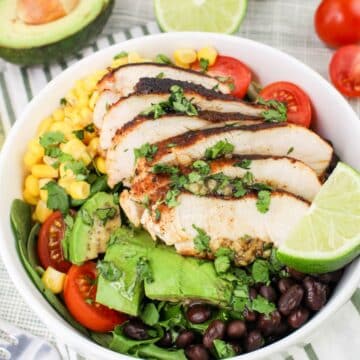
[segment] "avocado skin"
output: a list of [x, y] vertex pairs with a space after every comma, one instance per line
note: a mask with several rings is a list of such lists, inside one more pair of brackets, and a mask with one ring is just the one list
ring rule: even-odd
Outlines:
[[[141, 302], [145, 292], [146, 296], [151, 299], [177, 302], [192, 300], [200, 300], [225, 307], [230, 304], [232, 292], [232, 284], [218, 277], [214, 267], [213, 262], [182, 256], [176, 253], [174, 249], [163, 245], [156, 245], [148, 233], [142, 230], [135, 230], [134, 234], [123, 228], [116, 231], [113, 235], [120, 234], [120, 241], [113, 242], [108, 248], [104, 260], [113, 262], [124, 275], [126, 287], [135, 284], [131, 299], [127, 298], [122, 292], [116, 289], [116, 285], [99, 275], [96, 301], [109, 307], [134, 316], [139, 315]], [[153, 282], [137, 282], [136, 265], [140, 257], [145, 257], [148, 261], [152, 272]]]
[[115, 2], [115, 0], [110, 0], [108, 4], [94, 20], [78, 32], [64, 39], [51, 44], [39, 47], [18, 49], [0, 46], [0, 57], [9, 62], [21, 65], [26, 65], [45, 64], [50, 63], [56, 60], [62, 59], [69, 55], [73, 54], [90, 43], [89, 42], [99, 35], [103, 29], [108, 19], [112, 12]]

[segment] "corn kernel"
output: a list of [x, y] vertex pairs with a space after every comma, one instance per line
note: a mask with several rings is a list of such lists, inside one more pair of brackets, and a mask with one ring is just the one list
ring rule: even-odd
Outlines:
[[129, 52], [128, 55], [128, 63], [136, 63], [143, 62], [143, 58], [141, 58], [139, 54], [136, 52]]
[[83, 93], [85, 92], [85, 84], [83, 80], [81, 78], [79, 81], [78, 79], [75, 83], [74, 91], [77, 96], [79, 96]]
[[100, 147], [100, 142], [99, 137], [94, 137], [90, 142], [87, 149], [88, 149], [88, 153], [93, 157], [95, 157], [97, 153], [98, 154]]
[[40, 144], [38, 140], [39, 139], [32, 139], [28, 144], [28, 150], [32, 153], [39, 159], [41, 159], [44, 155], [45, 152], [43, 147]]
[[52, 115], [55, 121], [63, 121], [64, 119], [64, 110], [61, 108], [59, 108], [55, 110]]
[[46, 202], [42, 200], [39, 200], [36, 206], [35, 213], [36, 218], [42, 223], [46, 221], [46, 220], [53, 212], [51, 209], [47, 208]]
[[72, 126], [71, 126], [63, 121], [54, 123], [51, 125], [49, 130], [52, 131], [56, 132], [60, 132], [64, 134], [66, 139], [71, 139], [74, 137], [73, 130]]
[[74, 159], [79, 160], [84, 152], [86, 152], [86, 147], [82, 142], [82, 141], [76, 138], [74, 138], [65, 143], [61, 144], [60, 147], [63, 152], [68, 154], [72, 156]]
[[198, 50], [197, 55], [198, 60], [204, 59], [208, 61], [210, 66], [214, 65], [216, 61], [218, 55], [217, 51], [214, 47], [208, 46], [210, 47], [204, 47]]
[[82, 118], [82, 125], [85, 126], [89, 125], [92, 121], [93, 114], [91, 110], [89, 108], [85, 107], [80, 110], [80, 114]]
[[25, 201], [26, 202], [32, 205], [36, 205], [38, 202], [38, 198], [29, 193], [27, 189], [26, 188], [23, 192], [23, 198]]
[[46, 190], [40, 190], [40, 198], [42, 201], [47, 202], [48, 198], [48, 191]]
[[56, 169], [51, 166], [43, 164], [35, 164], [31, 169], [31, 174], [38, 178], [57, 178], [58, 176], [58, 170]]
[[86, 166], [90, 164], [92, 160], [91, 156], [86, 152], [82, 153], [82, 154], [80, 158], [81, 162], [82, 160]]
[[88, 145], [90, 142], [92, 140], [97, 137], [97, 136], [96, 132], [89, 132], [85, 131], [83, 142], [84, 143]]
[[71, 178], [60, 178], [58, 181], [58, 185], [65, 189], [65, 190], [69, 195], [70, 193], [70, 189], [71, 183], [75, 180]]
[[173, 55], [176, 63], [182, 64], [189, 65], [196, 61], [197, 57], [196, 51], [192, 49], [182, 48], [184, 49], [180, 49], [176, 50], [175, 51]]
[[76, 104], [79, 108], [87, 107], [89, 102], [89, 98], [87, 93], [86, 92], [82, 92], [84, 93], [79, 94]]
[[62, 163], [59, 168], [59, 170], [60, 178], [65, 179], [63, 178], [71, 179], [75, 179], [75, 175], [71, 169], [67, 168], [66, 169], [66, 164]]
[[99, 91], [94, 91], [91, 96], [89, 102], [89, 106], [92, 111], [95, 107], [95, 105], [98, 99], [100, 94]]
[[95, 160], [95, 164], [97, 169], [98, 169], [98, 171], [104, 174], [106, 173], [106, 164], [105, 159], [101, 157], [97, 157]]
[[76, 102], [77, 95], [76, 94], [74, 89], [71, 89], [66, 96], [66, 99], [68, 103], [73, 104]]
[[46, 270], [42, 276], [42, 281], [47, 288], [54, 294], [58, 294], [62, 292], [64, 288], [65, 278], [66, 280], [66, 274], [63, 273], [58, 271], [50, 266], [46, 269]]
[[35, 176], [31, 175], [28, 175], [25, 179], [25, 191], [26, 191], [31, 195], [34, 197], [38, 197], [39, 195], [39, 187], [38, 180]]
[[37, 134], [40, 135], [44, 134], [49, 128], [52, 123], [53, 123], [54, 119], [51, 117], [47, 117], [41, 122], [38, 128]]
[[78, 200], [86, 199], [89, 196], [90, 192], [90, 184], [84, 181], [73, 181], [70, 185], [69, 193], [72, 198]]
[[176, 66], [186, 69], [189, 69], [191, 65], [189, 64], [182, 63], [176, 60], [174, 62]]
[[34, 165], [40, 162], [41, 158], [40, 158], [31, 152], [26, 152], [24, 158], [24, 162], [26, 169], [30, 171]]

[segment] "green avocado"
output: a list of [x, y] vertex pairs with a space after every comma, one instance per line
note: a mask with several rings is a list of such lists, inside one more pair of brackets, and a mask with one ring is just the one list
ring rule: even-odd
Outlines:
[[92, 259], [97, 258], [99, 254], [105, 252], [112, 232], [121, 226], [121, 222], [119, 206], [115, 202], [114, 195], [103, 192], [99, 192], [86, 201], [77, 214], [69, 238], [69, 258], [72, 263], [77, 264], [81, 264], [86, 261]]
[[37, 25], [30, 25], [23, 22], [17, 17], [17, 1], [11, 0], [0, 0], [0, 57], [10, 62], [23, 65], [28, 65], [42, 63], [48, 63], [54, 60], [65, 57], [76, 52], [86, 45], [96, 36], [101, 32], [112, 11], [115, 0], [80, 0], [78, 5], [67, 15], [54, 21], [48, 23]]
[[[134, 232], [124, 229], [116, 231], [110, 241], [104, 260], [113, 264], [117, 270], [119, 277], [115, 280], [107, 278], [103, 274], [99, 275], [96, 301], [109, 307], [134, 316], [138, 316], [144, 292], [149, 299], [178, 302], [192, 300], [201, 300], [224, 307], [230, 303], [232, 291], [232, 284], [218, 277], [214, 267], [213, 262], [182, 256], [176, 253], [174, 249], [163, 245], [156, 245], [148, 233], [142, 230], [134, 230]], [[141, 277], [139, 271], [139, 261], [148, 263], [150, 278]]]

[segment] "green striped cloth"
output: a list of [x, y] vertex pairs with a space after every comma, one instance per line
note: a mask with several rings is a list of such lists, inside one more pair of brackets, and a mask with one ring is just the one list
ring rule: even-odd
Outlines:
[[[79, 59], [107, 46], [128, 39], [159, 32], [158, 26], [154, 22], [149, 24], [114, 34], [110, 34], [101, 38], [91, 46], [78, 53], [71, 59], [57, 63], [51, 66], [19, 67], [9, 64], [0, 64], [0, 146], [8, 132], [27, 104], [50, 80]], [[270, 360], [323, 360], [360, 360], [360, 289], [358, 289], [349, 303], [344, 306], [329, 322], [312, 335], [309, 341], [298, 347], [289, 349], [284, 353], [272, 356]], [[0, 259], [0, 317], [32, 332], [36, 335], [44, 337], [55, 342], [54, 338], [33, 312], [27, 307], [14, 287]], [[73, 360], [82, 358], [66, 346], [56, 341], [56, 344], [64, 359], [69, 359]], [[305, 61], [311, 55], [307, 54], [304, 60], [304, 54], [294, 47], [289, 52]], [[354, 108], [358, 110], [358, 103], [353, 103]], [[243, 32], [247, 33], [247, 27], [245, 23]], [[250, 7], [249, 15], [250, 19], [252, 15]]]

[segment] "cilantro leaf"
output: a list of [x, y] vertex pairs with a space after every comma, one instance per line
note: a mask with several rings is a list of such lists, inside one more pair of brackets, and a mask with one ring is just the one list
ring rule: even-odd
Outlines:
[[165, 202], [168, 207], [176, 207], [178, 204], [177, 198], [180, 193], [181, 192], [177, 189], [172, 189], [167, 192], [165, 198]]
[[199, 182], [202, 178], [202, 176], [197, 172], [194, 171], [188, 174], [188, 178], [190, 183], [194, 183]]
[[161, 213], [159, 209], [157, 207], [155, 210], [155, 221], [159, 221], [161, 218]]
[[103, 223], [105, 225], [107, 221], [112, 219], [116, 216], [117, 212], [115, 208], [113, 207], [109, 207], [107, 208], [100, 208], [96, 209], [95, 213], [97, 216]]
[[216, 338], [213, 342], [213, 347], [217, 356], [217, 359], [224, 359], [232, 357], [236, 355], [236, 353], [234, 350], [234, 349], [231, 344], [225, 342], [225, 341], [217, 339]]
[[179, 173], [180, 171], [178, 167], [160, 163], [155, 165], [154, 165], [152, 169], [152, 172], [156, 174], [167, 174], [174, 175]]
[[203, 160], [196, 160], [192, 165], [192, 167], [198, 171], [201, 175], [208, 175], [210, 171], [210, 167], [207, 162], [206, 162]]
[[156, 77], [157, 79], [161, 79], [165, 77], [165, 73], [164, 72], [160, 72]]
[[198, 252], [202, 253], [211, 252], [211, 250], [209, 246], [210, 242], [210, 238], [204, 230], [200, 228], [193, 224], [192, 227], [196, 230], [197, 234], [193, 240], [194, 242], [195, 248]]
[[251, 185], [251, 189], [259, 191], [264, 190], [271, 191], [272, 189], [272, 187], [264, 183], [255, 183]]
[[158, 147], [155, 145], [151, 145], [148, 143], [144, 143], [140, 148], [136, 148], [134, 149], [135, 161], [140, 158], [143, 157], [145, 157], [147, 161], [151, 161], [158, 150]]
[[215, 269], [218, 274], [222, 274], [227, 272], [230, 268], [231, 264], [231, 261], [229, 257], [224, 255], [225, 256], [221, 256], [217, 257], [216, 258], [214, 262]]
[[266, 213], [269, 209], [271, 198], [271, 192], [267, 190], [260, 190], [258, 194], [258, 198], [256, 204], [256, 206], [259, 212], [262, 213]]
[[232, 260], [233, 260], [235, 256], [235, 252], [232, 249], [224, 247], [221, 247], [217, 249], [215, 253], [215, 257], [217, 257], [226, 256]]
[[251, 270], [251, 274], [256, 284], [257, 283], [261, 283], [265, 284], [269, 283], [270, 279], [269, 270], [269, 263], [266, 261], [261, 259], [257, 259], [252, 265]]
[[184, 96], [184, 92], [182, 88], [181, 87], [177, 85], [173, 85], [170, 89], [171, 94], [169, 99], [169, 103], [171, 107], [174, 111], [186, 114], [190, 116], [194, 116], [199, 114], [194, 104]]
[[138, 259], [138, 261], [136, 265], [136, 270], [139, 278], [147, 283], [151, 283], [154, 281], [152, 271], [148, 260], [146, 257], [142, 257]]
[[287, 150], [287, 155], [291, 154], [294, 150], [294, 147], [290, 147], [288, 151]]
[[248, 170], [250, 169], [250, 166], [252, 161], [249, 159], [245, 159], [241, 160], [241, 161], [234, 164], [235, 167], [238, 167]]
[[85, 165], [81, 160], [71, 160], [65, 163], [65, 170], [70, 169], [76, 177], [77, 180], [85, 180], [89, 174], [89, 171]]
[[73, 133], [79, 140], [83, 140], [84, 138], [84, 130], [74, 130]]
[[129, 54], [125, 51], [121, 51], [121, 52], [114, 56], [113, 59], [115, 60], [129, 56], [127, 55]]
[[252, 173], [248, 171], [247, 171], [243, 177], [242, 176], [242, 181], [245, 186], [251, 186], [254, 182], [254, 177], [253, 173]]
[[184, 187], [185, 187], [186, 184], [188, 184], [188, 179], [186, 176], [182, 175], [180, 175], [180, 176], [176, 174], [177, 175], [172, 175], [170, 181], [171, 179], [170, 186], [175, 189], [180, 189]]
[[205, 157], [208, 159], [215, 159], [219, 157], [227, 154], [231, 154], [234, 150], [234, 145], [230, 143], [226, 140], [219, 140], [215, 145], [211, 147], [206, 149], [205, 153]]
[[64, 214], [68, 213], [69, 207], [69, 198], [65, 190], [61, 187], [55, 182], [54, 181], [50, 181], [42, 187], [42, 189], [47, 190], [48, 194], [47, 205], [48, 208], [54, 210], [59, 210]]
[[264, 117], [265, 121], [274, 123], [285, 122], [287, 119], [287, 108], [285, 104], [285, 103], [274, 100], [264, 100], [263, 98], [259, 97], [258, 96], [257, 103], [269, 107], [269, 109], [262, 112], [262, 116]]
[[162, 102], [161, 103], [153, 104], [146, 110], [140, 113], [142, 115], [148, 116], [153, 115], [153, 119], [157, 119], [168, 112], [166, 111], [167, 103], [163, 102]]
[[93, 123], [90, 124], [86, 125], [88, 126], [85, 126], [84, 130], [90, 133], [96, 132], [95, 131], [95, 127]]
[[96, 267], [99, 272], [100, 275], [105, 279], [112, 282], [113, 281], [117, 281], [121, 278], [122, 272], [113, 262], [109, 261], [100, 261], [100, 259], [97, 263]]
[[275, 304], [270, 302], [265, 298], [259, 295], [254, 299], [253, 298], [251, 305], [251, 309], [254, 311], [256, 311], [262, 314], [268, 315], [272, 313], [272, 312], [276, 310], [276, 308]]
[[60, 99], [60, 105], [62, 106], [66, 106], [68, 102], [66, 98], [65, 99], [64, 97]]
[[155, 60], [157, 63], [171, 65], [172, 63], [172, 62], [166, 55], [162, 54], [158, 54], [155, 59]]
[[234, 182], [234, 188], [235, 192], [234, 193], [234, 197], [239, 198], [244, 196], [247, 192], [247, 191], [244, 187], [242, 181], [240, 179], [236, 179]]
[[208, 71], [209, 64], [209, 60], [202, 58], [199, 61], [200, 69], [201, 67], [202, 71], [203, 73], [204, 71], [204, 73]]
[[65, 142], [65, 136], [62, 132], [58, 131], [48, 131], [50, 132], [45, 132], [40, 138], [39, 142], [41, 146], [46, 149], [47, 148], [51, 146], [55, 146]]

